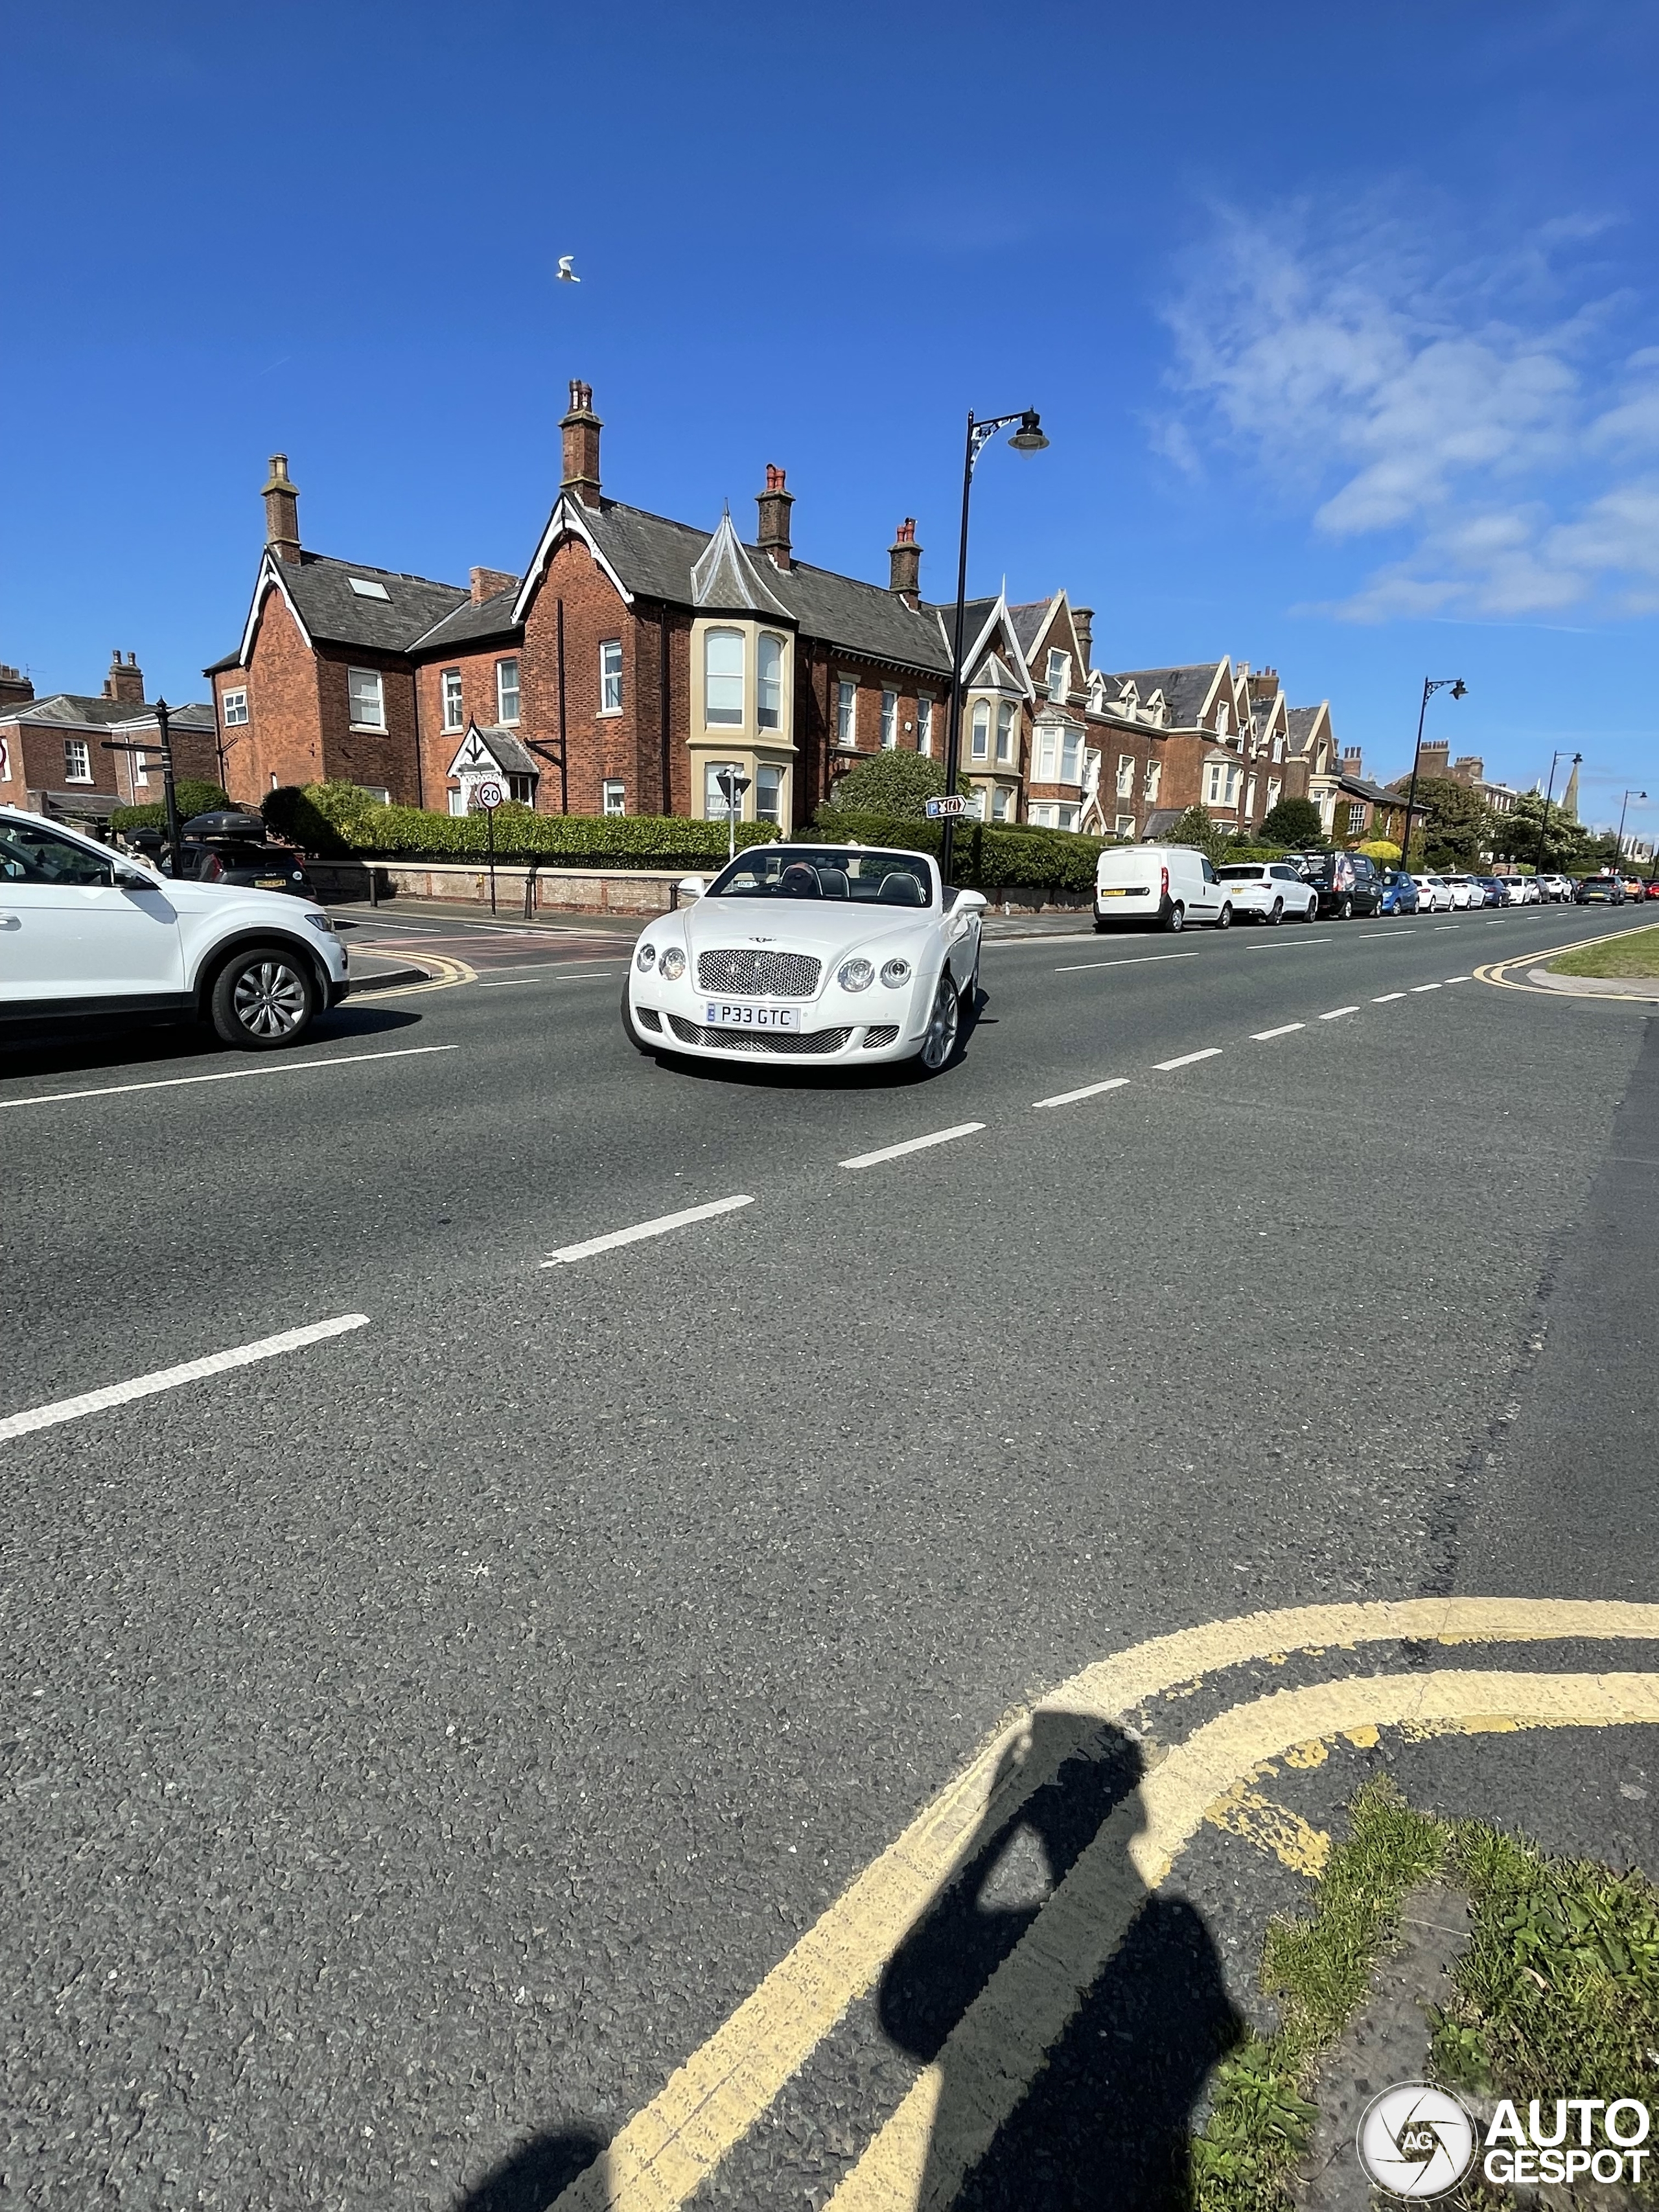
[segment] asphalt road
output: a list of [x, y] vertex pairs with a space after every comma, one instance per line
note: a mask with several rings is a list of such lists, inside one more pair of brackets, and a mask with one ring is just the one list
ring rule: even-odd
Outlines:
[[[347, 1003], [300, 1053], [250, 1064], [173, 1030], [9, 1052], [0, 1063], [7, 1339], [0, 1418], [306, 1326], [362, 1315], [347, 1334], [2, 1441], [9, 1705], [5, 2187], [30, 2205], [489, 2207], [539, 2204], [699, 2046], [1012, 1709], [1113, 1651], [1256, 1608], [1462, 1591], [1640, 1598], [1656, 1588], [1650, 1464], [1652, 1176], [1659, 1058], [1632, 1009], [1490, 988], [1476, 966], [1620, 927], [1619, 916], [1519, 912], [1168, 938], [1043, 937], [987, 945], [982, 1012], [961, 1065], [937, 1081], [659, 1066], [623, 1041], [615, 933], [490, 954], [467, 986]], [[698, 2204], [823, 2202], [928, 2052], [865, 2006], [694, 2199]], [[740, 1196], [752, 1203], [665, 1237], [546, 1268], [550, 1252], [675, 1211]], [[1182, 1946], [1206, 1916], [1240, 2009], [1249, 1947], [1218, 1881], [1162, 1938]], [[1559, 1769], [1562, 1838], [1595, 1840], [1607, 1772], [1577, 1753]], [[1093, 2203], [1082, 2164], [1010, 2183], [1008, 2202]], [[1653, 1860], [1655, 1794], [1627, 1780], [1620, 1849]], [[969, 1123], [967, 1134], [860, 1170], [848, 1158]], [[1518, 1802], [1537, 1769], [1490, 1779]]]

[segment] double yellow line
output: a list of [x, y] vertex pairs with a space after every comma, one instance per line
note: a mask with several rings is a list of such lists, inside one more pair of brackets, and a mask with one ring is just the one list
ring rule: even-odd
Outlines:
[[[1562, 956], [1634, 932], [1627, 927], [1569, 945], [1552, 946], [1528, 956], [1520, 956], [1476, 968], [1473, 972], [1475, 979], [1500, 988], [1528, 992], [1559, 1000], [1571, 995], [1556, 992], [1544, 986], [1511, 980], [1507, 970], [1537, 967]], [[1613, 994], [1586, 994], [1583, 995], [1606, 1003], [1649, 1004], [1652, 1002], [1636, 999], [1623, 1000]], [[1653, 926], [1650, 922], [1635, 925], [1637, 930]]]

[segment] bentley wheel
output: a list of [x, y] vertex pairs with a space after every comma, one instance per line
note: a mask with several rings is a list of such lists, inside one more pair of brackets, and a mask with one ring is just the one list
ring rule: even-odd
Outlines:
[[231, 958], [215, 980], [210, 998], [210, 1014], [216, 1034], [225, 1043], [247, 1049], [267, 1050], [299, 1042], [311, 1025], [319, 1002], [319, 988], [307, 961], [301, 954], [274, 945], [250, 949]]
[[920, 1055], [923, 1066], [929, 1073], [938, 1073], [948, 1066], [956, 1055], [962, 1031], [962, 1004], [947, 966], [942, 972]]

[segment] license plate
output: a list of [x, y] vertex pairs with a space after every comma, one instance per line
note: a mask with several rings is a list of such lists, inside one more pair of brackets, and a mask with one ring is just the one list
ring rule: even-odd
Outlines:
[[761, 1006], [734, 1003], [705, 1002], [705, 1027], [799, 1030], [800, 1019], [799, 1009]]
[[255, 887], [270, 889], [280, 890], [286, 888], [286, 879], [280, 877], [255, 879]]
[[1098, 891], [1098, 896], [1101, 899], [1121, 897], [1129, 895], [1125, 888], [1103, 888]]

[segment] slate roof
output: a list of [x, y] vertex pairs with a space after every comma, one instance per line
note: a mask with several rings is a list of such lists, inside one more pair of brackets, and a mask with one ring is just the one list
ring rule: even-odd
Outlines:
[[463, 645], [493, 637], [518, 637], [520, 627], [514, 622], [513, 611], [520, 586], [516, 584], [477, 605], [468, 597], [466, 603], [442, 617], [413, 642], [422, 653], [441, 653]]
[[[787, 571], [778, 570], [757, 546], [737, 541], [774, 598], [805, 635], [877, 658], [948, 675], [949, 653], [936, 610], [913, 610], [889, 589], [798, 562]], [[598, 509], [582, 508], [581, 519], [606, 558], [631, 592], [687, 606], [698, 605], [691, 572], [716, 535], [607, 500]]]
[[1334, 781], [1339, 791], [1385, 807], [1399, 805], [1401, 797], [1400, 792], [1389, 790], [1362, 776], [1343, 772], [1335, 776]]
[[[216, 734], [217, 725], [215, 708], [211, 702], [192, 702], [168, 710], [169, 731]], [[157, 716], [153, 707], [112, 702], [101, 703], [123, 706], [124, 711], [118, 719], [119, 726], [142, 729], [157, 726]]]
[[[404, 653], [444, 617], [471, 605], [469, 588], [304, 551], [299, 561], [274, 562], [309, 633], [318, 641], [358, 646], [389, 653]], [[381, 585], [387, 598], [362, 597], [350, 590], [349, 579], [355, 575]]]
[[1170, 713], [1170, 727], [1189, 728], [1196, 726], [1221, 663], [1217, 661], [1160, 669], [1126, 671], [1109, 676], [1109, 682], [1121, 688], [1132, 678], [1143, 707], [1154, 691], [1162, 691]]
[[[153, 714], [153, 708], [136, 702], [79, 695], [59, 694], [10, 706], [0, 706], [0, 722], [21, 722], [60, 726], [95, 724], [107, 726]], [[209, 707], [210, 727], [213, 710]]]
[[1029, 658], [1052, 605], [1052, 599], [1036, 603], [1028, 603], [1010, 606], [1008, 613], [1023, 653]]
[[476, 733], [502, 773], [540, 776], [546, 763], [538, 759], [515, 733], [499, 726], [477, 726]]

